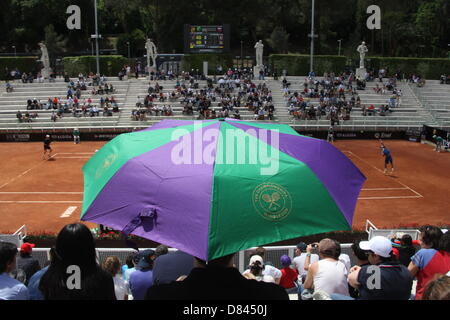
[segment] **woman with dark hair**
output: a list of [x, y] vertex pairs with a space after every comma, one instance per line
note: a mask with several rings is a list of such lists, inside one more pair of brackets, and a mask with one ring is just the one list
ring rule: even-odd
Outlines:
[[408, 267], [411, 274], [417, 278], [416, 299], [418, 300], [422, 299], [425, 287], [433, 278], [437, 274], [446, 274], [450, 269], [450, 242], [449, 238], [450, 234], [447, 232], [444, 236], [440, 228], [433, 226], [425, 226], [419, 229], [420, 231], [419, 241], [422, 249], [417, 252], [411, 259], [411, 262]]
[[56, 240], [55, 253], [55, 259], [52, 261], [48, 270], [43, 276], [40, 282], [39, 288], [42, 292], [46, 300], [115, 300], [114, 282], [112, 276], [102, 269], [97, 263], [94, 239], [90, 230], [84, 224], [74, 224], [66, 225], [59, 233]]

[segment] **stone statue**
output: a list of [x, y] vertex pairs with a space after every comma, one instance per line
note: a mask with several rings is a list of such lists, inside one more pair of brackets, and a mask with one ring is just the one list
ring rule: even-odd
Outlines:
[[357, 50], [360, 54], [360, 67], [361, 69], [365, 68], [365, 61], [364, 61], [366, 53], [368, 52], [368, 48], [366, 47], [365, 42], [361, 42], [363, 43], [357, 48]]
[[[149, 70], [150, 69], [156, 70], [156, 59], [158, 55], [156, 46], [152, 41], [151, 39], [147, 39], [145, 47], [147, 51], [147, 58]], [[152, 59], [152, 63], [150, 65], [150, 58]]]
[[262, 40], [258, 41], [255, 46], [256, 52], [256, 66], [261, 67], [259, 66], [263, 66], [263, 52], [264, 46], [262, 42]]
[[44, 79], [48, 79], [49, 78], [52, 71], [52, 70], [50, 66], [50, 61], [48, 51], [45, 44], [42, 42], [39, 43], [39, 44], [42, 55], [40, 61], [41, 61], [43, 65], [43, 69], [41, 70], [41, 74]]

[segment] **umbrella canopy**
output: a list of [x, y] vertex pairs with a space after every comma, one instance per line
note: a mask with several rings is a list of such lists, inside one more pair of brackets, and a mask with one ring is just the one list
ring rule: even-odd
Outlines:
[[324, 141], [302, 136], [289, 126], [222, 119], [206, 121], [165, 120], [143, 131], [121, 135], [110, 142], [94, 155], [83, 168], [84, 178], [84, 200], [81, 220], [102, 224], [124, 233], [140, 236], [178, 249], [204, 260], [209, 261], [251, 247], [318, 233], [351, 229], [354, 212], [358, 196], [366, 178], [348, 158], [332, 145]]

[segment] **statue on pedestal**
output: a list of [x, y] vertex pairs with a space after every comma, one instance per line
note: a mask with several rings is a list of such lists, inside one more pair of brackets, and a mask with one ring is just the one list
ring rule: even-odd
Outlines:
[[40, 61], [41, 61], [43, 65], [43, 69], [41, 70], [41, 74], [44, 79], [49, 79], [51, 74], [52, 70], [50, 66], [50, 61], [48, 51], [45, 44], [42, 42], [39, 43], [39, 44], [42, 55]]
[[[149, 73], [152, 71], [156, 71], [157, 68], [156, 63], [156, 59], [158, 55], [156, 46], [152, 41], [151, 39], [147, 39], [145, 47], [147, 51], [147, 59], [149, 71]], [[152, 61], [150, 65], [150, 57]]]
[[264, 45], [263, 44], [261, 39], [260, 41], [256, 43], [254, 48], [256, 49], [256, 65], [254, 68], [254, 77], [257, 78], [263, 79], [263, 76], [261, 76], [261, 71], [264, 71], [263, 56]]
[[263, 52], [264, 46], [262, 42], [262, 40], [261, 40], [255, 44], [256, 54], [256, 66], [263, 66]]
[[357, 50], [360, 54], [360, 68], [365, 68], [365, 56], [368, 51], [368, 49], [365, 44], [365, 42], [361, 42], [363, 43], [357, 48]]

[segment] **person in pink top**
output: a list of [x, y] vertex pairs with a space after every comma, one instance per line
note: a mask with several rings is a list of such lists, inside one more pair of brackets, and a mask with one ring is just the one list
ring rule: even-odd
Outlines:
[[434, 226], [425, 226], [420, 229], [420, 234], [419, 239], [422, 249], [417, 252], [411, 259], [411, 262], [408, 267], [411, 274], [417, 278], [416, 296], [415, 297], [416, 300], [421, 300], [426, 286], [433, 278], [437, 274], [447, 274], [450, 270], [450, 233], [443, 234], [439, 228]]

